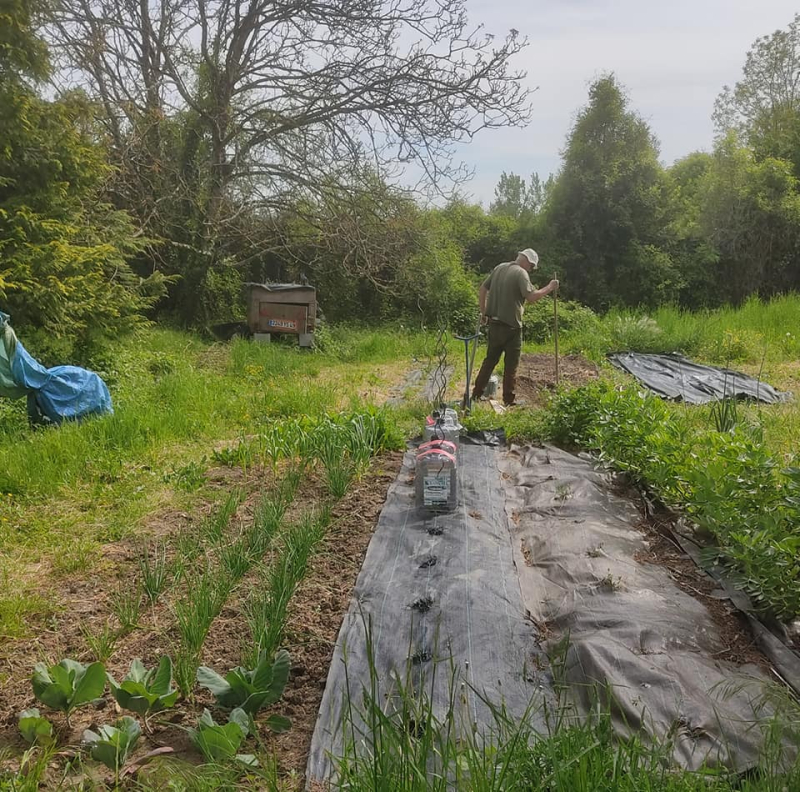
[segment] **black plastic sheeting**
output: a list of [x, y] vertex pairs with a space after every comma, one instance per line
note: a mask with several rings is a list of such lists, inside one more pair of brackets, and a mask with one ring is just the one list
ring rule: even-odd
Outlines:
[[612, 723], [621, 737], [639, 728], [663, 741], [671, 740], [674, 761], [685, 768], [720, 767], [739, 772], [757, 765], [766, 735], [757, 725], [769, 721], [769, 706], [762, 706], [772, 675], [768, 666], [733, 662], [725, 639], [706, 605], [680, 588], [667, 567], [639, 560], [647, 556], [648, 538], [636, 528], [642, 515], [632, 501], [615, 493], [612, 477], [589, 461], [552, 447], [514, 449], [501, 456], [515, 557], [524, 604], [536, 622], [547, 624], [553, 636], [545, 646], [552, 656], [560, 641], [567, 639], [560, 676], [579, 712], [590, 714], [597, 696], [612, 701]]
[[727, 369], [699, 364], [677, 354], [665, 355], [627, 352], [611, 354], [608, 358], [613, 365], [633, 376], [650, 390], [668, 399], [683, 401], [690, 404], [702, 404], [728, 397], [740, 399], [751, 399], [771, 404], [786, 401], [792, 394], [779, 392], [770, 385], [742, 373]]
[[[428, 691], [435, 717], [445, 718], [455, 677], [461, 709], [458, 720], [469, 733], [493, 726], [496, 720], [482, 698], [505, 707], [508, 714], [518, 720], [545, 695], [549, 679], [539, 669], [543, 662], [535, 628], [526, 616], [515, 571], [497, 459], [501, 451], [474, 438], [459, 449], [460, 507], [452, 514], [429, 515], [414, 508], [413, 454], [409, 453], [392, 487], [370, 544], [335, 649], [306, 768], [308, 782], [330, 780], [333, 768], [329, 757], [340, 755], [342, 744], [342, 715], [349, 684], [350, 700], [358, 708], [364, 691], [371, 688], [366, 636], [370, 633], [380, 697], [387, 712], [394, 710], [398, 685], [410, 683], [414, 689]], [[496, 445], [500, 437], [490, 434], [484, 439]], [[360, 732], [364, 727], [358, 722], [347, 728]]]
[[[354, 706], [347, 729], [359, 750], [369, 749], [369, 730], [358, 718], [364, 691], [370, 691], [388, 714], [399, 709], [398, 688], [428, 689], [435, 716], [443, 720], [455, 679], [459, 689], [458, 728], [490, 733], [497, 720], [484, 700], [503, 706], [512, 718], [526, 717], [533, 730], [546, 734], [542, 703], [554, 703], [553, 676], [557, 677], [575, 718], [589, 717], [596, 710], [598, 698], [610, 703], [613, 726], [622, 739], [635, 730], [670, 743], [675, 764], [692, 770], [711, 766], [745, 773], [758, 764], [765, 738], [761, 725], [771, 714], [764, 696], [775, 677], [768, 664], [747, 664], [730, 656], [729, 645], [706, 606], [681, 589], [667, 568], [641, 560], [648, 550], [648, 538], [636, 527], [643, 518], [638, 506], [618, 493], [611, 476], [587, 459], [553, 448], [502, 448], [502, 435], [490, 433], [463, 440], [459, 453], [460, 504], [454, 514], [424, 515], [414, 506], [413, 453], [409, 453], [388, 497], [367, 553], [336, 643], [307, 764], [307, 782], [335, 781], [332, 757], [341, 756], [346, 695]], [[370, 671], [368, 640], [372, 646], [375, 674]]]

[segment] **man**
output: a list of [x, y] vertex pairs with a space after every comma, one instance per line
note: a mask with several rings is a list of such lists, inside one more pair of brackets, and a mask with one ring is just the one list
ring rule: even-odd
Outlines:
[[479, 399], [483, 394], [491, 375], [501, 356], [506, 355], [503, 381], [503, 402], [509, 406], [515, 404], [515, 384], [522, 344], [522, 320], [525, 303], [535, 303], [543, 297], [557, 290], [559, 283], [555, 279], [541, 289], [535, 290], [529, 278], [529, 270], [538, 268], [538, 254], [529, 248], [519, 253], [515, 261], [498, 265], [480, 286], [479, 301], [482, 324], [488, 324], [488, 347], [486, 357], [477, 376], [472, 396], [473, 400]]

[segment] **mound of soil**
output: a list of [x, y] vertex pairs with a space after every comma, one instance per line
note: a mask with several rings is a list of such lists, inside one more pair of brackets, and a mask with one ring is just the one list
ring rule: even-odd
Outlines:
[[[546, 393], [555, 390], [556, 386], [554, 355], [542, 353], [535, 354], [522, 354], [517, 376], [517, 395], [531, 403], [540, 404], [544, 402]], [[559, 356], [559, 365], [560, 383], [575, 386], [582, 385], [599, 377], [597, 365], [580, 355], [572, 354]]]

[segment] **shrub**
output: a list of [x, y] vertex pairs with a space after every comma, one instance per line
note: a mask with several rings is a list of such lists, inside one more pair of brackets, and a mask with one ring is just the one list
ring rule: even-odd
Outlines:
[[[579, 336], [597, 333], [601, 328], [601, 320], [591, 309], [577, 302], [562, 300], [558, 301], [558, 314], [559, 330], [574, 336]], [[552, 338], [554, 326], [554, 316], [552, 300], [546, 298], [526, 307], [523, 322], [524, 334], [527, 341], [538, 343], [546, 343]]]

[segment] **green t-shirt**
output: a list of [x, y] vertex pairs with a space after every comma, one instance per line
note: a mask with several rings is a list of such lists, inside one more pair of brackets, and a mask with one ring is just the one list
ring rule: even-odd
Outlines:
[[486, 307], [486, 314], [489, 318], [497, 320], [511, 327], [522, 328], [523, 311], [527, 296], [534, 290], [527, 271], [514, 262], [499, 264], [486, 279], [482, 285], [489, 290]]

